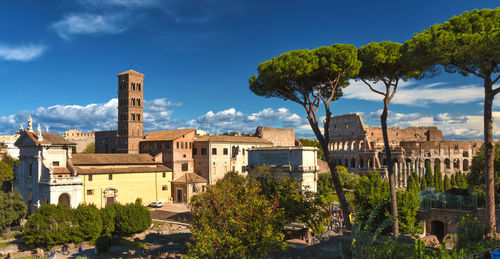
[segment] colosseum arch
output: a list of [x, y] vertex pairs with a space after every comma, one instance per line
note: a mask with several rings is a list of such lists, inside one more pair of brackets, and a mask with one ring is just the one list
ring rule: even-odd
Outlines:
[[446, 169], [450, 169], [450, 159], [446, 158], [444, 162], [445, 166]]
[[463, 171], [465, 171], [469, 170], [469, 161], [468, 159], [464, 159], [463, 162]]
[[359, 168], [364, 168], [364, 162], [362, 158], [360, 158], [359, 163]]

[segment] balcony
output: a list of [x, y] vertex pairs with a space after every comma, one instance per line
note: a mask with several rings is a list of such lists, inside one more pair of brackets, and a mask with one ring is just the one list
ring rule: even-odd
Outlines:
[[40, 181], [41, 184], [56, 185], [81, 185], [83, 184], [81, 179], [77, 176], [72, 176], [74, 177], [60, 177], [42, 178]]

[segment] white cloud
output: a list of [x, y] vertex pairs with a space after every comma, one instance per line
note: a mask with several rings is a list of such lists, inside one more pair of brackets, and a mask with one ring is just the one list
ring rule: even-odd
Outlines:
[[[456, 104], [461, 104], [484, 100], [484, 91], [482, 87], [474, 85], [467, 85], [448, 87], [435, 87], [446, 83], [436, 83], [425, 85], [420, 85], [416, 87], [407, 87], [415, 85], [415, 81], [411, 81], [409, 82], [402, 82], [394, 98], [390, 103], [397, 104], [402, 104], [412, 106], [425, 106], [432, 103], [443, 104], [451, 103]], [[373, 92], [361, 81], [356, 81], [352, 80], [350, 85], [343, 90], [344, 94], [343, 98], [352, 99], [356, 99], [372, 101], [382, 101], [382, 96]], [[384, 84], [380, 82], [374, 85], [376, 89], [385, 91]]]
[[50, 27], [57, 32], [60, 37], [68, 40], [74, 35], [79, 35], [102, 34], [100, 33], [109, 34], [114, 34], [124, 32], [128, 27], [125, 15], [121, 13], [104, 15], [84, 13], [85, 14], [71, 14], [67, 15], [61, 20], [52, 24]]
[[46, 49], [46, 47], [42, 45], [32, 45], [34, 44], [12, 47], [14, 46], [9, 46], [0, 44], [0, 59], [12, 61], [29, 61], [34, 59], [40, 56]]
[[[454, 114], [446, 113], [440, 113], [435, 115], [418, 113], [403, 113], [389, 112], [388, 119], [388, 124], [391, 125], [403, 127], [416, 126], [437, 126], [443, 133], [446, 139], [469, 140], [482, 140], [483, 136], [483, 115], [477, 115]], [[500, 112], [493, 112], [494, 122], [493, 130], [495, 138], [500, 138]], [[379, 126], [380, 115], [382, 110], [370, 113], [362, 119], [366, 121], [371, 121], [378, 122], [374, 125]]]

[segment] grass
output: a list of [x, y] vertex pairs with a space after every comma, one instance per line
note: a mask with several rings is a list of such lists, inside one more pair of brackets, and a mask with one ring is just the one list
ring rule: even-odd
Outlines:
[[158, 228], [159, 227], [163, 224], [167, 224], [165, 222], [155, 221], [157, 220], [152, 220], [153, 226], [154, 228]]
[[8, 245], [9, 242], [0, 242], [0, 247], [4, 247]]

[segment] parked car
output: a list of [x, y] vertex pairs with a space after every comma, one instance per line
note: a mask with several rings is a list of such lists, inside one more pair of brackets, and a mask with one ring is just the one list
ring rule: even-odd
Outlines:
[[152, 202], [150, 205], [149, 203], [149, 207], [156, 208], [161, 208], [163, 205], [161, 201], [156, 201]]

